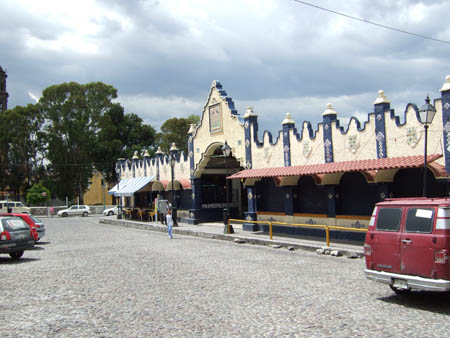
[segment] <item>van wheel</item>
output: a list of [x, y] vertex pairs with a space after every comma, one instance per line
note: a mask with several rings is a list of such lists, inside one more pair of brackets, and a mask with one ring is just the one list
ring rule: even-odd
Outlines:
[[391, 290], [395, 292], [396, 294], [401, 295], [405, 295], [410, 293], [411, 291], [411, 289], [409, 288], [405, 289], [401, 289], [393, 286], [394, 285], [390, 285]]
[[83, 212], [82, 216], [85, 217], [89, 216], [88, 215], [88, 213], [87, 212]]
[[10, 257], [13, 259], [20, 259], [22, 256], [24, 252], [25, 251], [19, 251], [17, 252], [13, 252], [9, 253]]

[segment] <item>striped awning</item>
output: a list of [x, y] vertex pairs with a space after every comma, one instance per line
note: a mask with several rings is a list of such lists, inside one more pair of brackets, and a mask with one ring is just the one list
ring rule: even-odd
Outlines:
[[133, 194], [146, 186], [146, 185], [154, 180], [154, 176], [143, 176], [145, 177], [140, 177], [124, 179], [120, 180], [118, 184], [116, 184], [113, 188], [108, 191], [108, 194], [113, 195], [117, 197], [122, 196], [133, 196]]

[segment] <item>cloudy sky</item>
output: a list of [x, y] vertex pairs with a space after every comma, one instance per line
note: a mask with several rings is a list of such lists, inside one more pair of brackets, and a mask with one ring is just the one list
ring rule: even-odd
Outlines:
[[[8, 73], [9, 108], [34, 102], [48, 86], [70, 81], [82, 83], [101, 81], [118, 88], [119, 101], [128, 112], [135, 113], [156, 128], [170, 117], [186, 117], [191, 114], [200, 115], [213, 80], [218, 80], [233, 100], [240, 115], [244, 115], [247, 106], [253, 106], [262, 128], [277, 132], [286, 113], [290, 112], [298, 127], [305, 120], [318, 123], [329, 101], [344, 122], [352, 115], [365, 121], [366, 114], [371, 111], [379, 89], [383, 89], [391, 104], [402, 117], [407, 102], [422, 105], [428, 92], [432, 99], [440, 96], [439, 90], [450, 71], [450, 44], [435, 41], [390, 30], [318, 9], [293, 0], [75, 0], [0, 0], [0, 64]], [[311, 4], [387, 26], [440, 40], [450, 41], [450, 0], [308, 0]]]

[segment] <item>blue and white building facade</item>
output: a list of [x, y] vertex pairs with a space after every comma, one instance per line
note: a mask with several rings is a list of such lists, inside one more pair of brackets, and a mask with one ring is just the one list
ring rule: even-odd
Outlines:
[[[332, 104], [325, 104], [321, 122], [314, 127], [309, 121], [303, 121], [299, 124], [287, 113], [280, 117], [280, 131], [274, 136], [269, 132], [259, 133], [257, 108], [248, 107], [243, 115], [238, 114], [233, 101], [227, 94], [219, 82], [213, 81], [198, 125], [192, 125], [189, 131], [188, 154], [173, 152], [177, 159], [173, 172], [173, 188], [169, 154], [157, 153], [156, 158], [150, 158], [147, 153], [140, 159], [136, 154], [131, 160], [119, 160], [118, 165], [121, 169], [121, 179], [145, 176], [155, 176], [149, 189], [163, 194], [175, 190], [175, 203], [180, 209], [179, 214], [185, 221], [196, 224], [208, 221], [222, 220], [224, 208], [228, 206], [232, 217], [250, 220], [276, 220], [292, 223], [314, 223], [360, 227], [367, 226], [374, 203], [389, 197], [422, 196], [424, 153], [424, 127], [419, 118], [418, 109], [424, 102], [409, 103], [401, 115], [394, 111], [386, 94], [381, 90], [375, 94], [372, 111], [368, 113], [365, 122], [352, 117], [346, 125], [342, 125]], [[428, 130], [427, 184], [429, 197], [450, 195], [450, 77], [447, 76], [439, 92], [431, 101], [437, 112]], [[221, 149], [226, 142], [231, 148], [231, 157], [225, 158]], [[256, 228], [248, 223], [244, 229], [251, 230]]]

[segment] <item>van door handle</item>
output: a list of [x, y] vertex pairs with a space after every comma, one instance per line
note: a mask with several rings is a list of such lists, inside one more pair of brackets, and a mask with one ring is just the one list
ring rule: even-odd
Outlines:
[[402, 242], [406, 244], [411, 244], [412, 242], [412, 240], [408, 239], [403, 239]]

